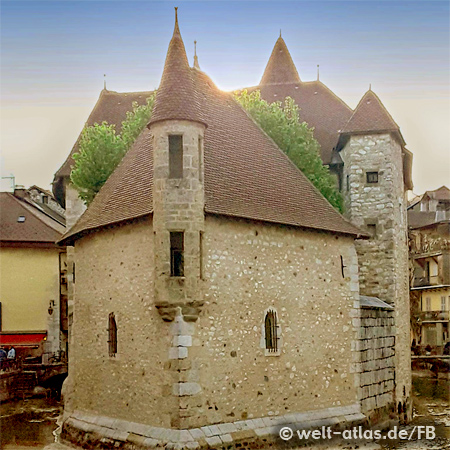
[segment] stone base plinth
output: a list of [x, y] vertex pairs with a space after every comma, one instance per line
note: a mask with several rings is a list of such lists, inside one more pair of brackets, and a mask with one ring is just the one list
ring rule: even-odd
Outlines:
[[320, 429], [325, 426], [338, 430], [347, 429], [354, 426], [367, 424], [367, 417], [360, 412], [358, 403], [350, 406], [329, 408], [325, 409], [300, 413], [292, 413], [282, 416], [258, 418], [227, 423], [210, 425], [192, 429], [174, 429], [155, 427], [143, 424], [75, 411], [64, 418], [61, 437], [66, 442], [88, 448], [152, 449], [157, 447], [162, 448], [181, 450], [236, 448], [242, 449], [251, 448], [262, 448], [279, 444], [290, 446], [298, 446], [300, 442], [295, 436], [288, 441], [283, 441], [280, 437], [280, 431], [284, 426], [294, 430]]

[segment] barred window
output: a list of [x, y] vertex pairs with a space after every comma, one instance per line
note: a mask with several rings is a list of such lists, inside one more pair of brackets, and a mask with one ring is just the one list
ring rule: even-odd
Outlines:
[[108, 338], [109, 356], [111, 357], [115, 357], [117, 353], [117, 327], [114, 313], [110, 313], [109, 315], [108, 332]]
[[266, 349], [270, 352], [277, 352], [278, 348], [278, 339], [277, 320], [276, 311], [270, 310], [266, 313], [265, 320], [265, 343]]
[[372, 171], [374, 172], [366, 172], [366, 182], [370, 184], [377, 184], [379, 180], [378, 179], [378, 172]]

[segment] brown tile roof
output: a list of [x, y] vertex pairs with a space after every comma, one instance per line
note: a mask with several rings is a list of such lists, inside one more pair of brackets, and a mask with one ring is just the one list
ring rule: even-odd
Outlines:
[[[98, 100], [91, 113], [85, 125], [90, 127], [96, 123], [101, 123], [105, 121], [111, 124], [115, 124], [116, 132], [120, 132], [122, 121], [125, 120], [127, 111], [132, 111], [132, 103], [136, 102], [140, 105], [146, 104], [146, 99], [150, 97], [153, 91], [125, 93], [120, 93], [106, 90], [102, 90]], [[62, 177], [66, 177], [70, 176], [72, 166], [74, 165], [74, 161], [72, 155], [78, 151], [79, 139], [78, 138], [67, 159], [55, 174], [55, 179]]]
[[417, 211], [409, 210], [408, 212], [407, 210], [408, 226], [409, 228], [414, 229], [419, 228], [430, 225], [437, 222], [437, 215], [435, 211], [428, 212], [422, 211]]
[[[195, 69], [190, 69], [195, 82], [195, 86], [208, 127], [205, 133], [204, 145], [205, 172], [204, 181], [206, 213], [238, 217], [354, 235], [364, 234], [340, 215], [332, 207], [266, 134], [256, 124], [233, 98], [231, 94], [220, 91], [205, 74]], [[149, 131], [145, 130], [138, 139], [80, 219], [63, 238], [69, 243], [86, 231], [152, 213], [152, 150], [150, 142]]]
[[158, 121], [170, 119], [196, 121], [205, 123], [197, 92], [194, 85], [193, 72], [190, 68], [182, 38], [179, 30], [177, 16], [176, 16], [173, 36], [170, 42], [165, 62], [164, 70], [159, 88], [158, 88], [150, 124]]
[[378, 97], [373, 91], [369, 90], [361, 99], [349, 121], [345, 125], [342, 130], [342, 134], [354, 134], [372, 132], [394, 132], [399, 133], [399, 128]]
[[284, 40], [283, 39], [280, 35], [276, 42], [259, 85], [286, 83], [298, 83], [301, 81], [298, 73]]
[[345, 125], [352, 115], [352, 110], [338, 97], [320, 81], [314, 81], [312, 82], [305, 82], [265, 85], [261, 85], [256, 87], [248, 88], [249, 92], [259, 89], [263, 99], [270, 103], [277, 101], [282, 101], [288, 96], [294, 99], [299, 107], [300, 120], [307, 122], [309, 126], [314, 128], [314, 136], [320, 144], [321, 150], [321, 157], [324, 164], [330, 164], [333, 149], [337, 144], [340, 130]]
[[445, 185], [433, 191], [426, 191], [423, 196], [423, 197], [427, 196], [432, 199], [445, 201], [449, 201], [450, 199], [450, 189], [448, 188]]
[[[12, 194], [7, 192], [0, 192], [0, 208], [1, 212], [0, 219], [0, 242], [18, 242], [53, 243], [61, 237], [65, 230], [65, 228], [26, 201], [19, 199]], [[22, 222], [18, 222], [18, 218], [22, 216], [26, 219]]]

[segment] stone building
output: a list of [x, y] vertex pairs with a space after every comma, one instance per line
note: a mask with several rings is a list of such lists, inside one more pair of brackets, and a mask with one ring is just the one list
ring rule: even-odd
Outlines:
[[[282, 424], [314, 425], [369, 419], [375, 421], [395, 413], [406, 421], [410, 415], [409, 296], [405, 190], [411, 188], [411, 155], [406, 149], [400, 130], [373, 92], [367, 92], [354, 112], [320, 81], [302, 82], [281, 36], [276, 43], [259, 86], [263, 98], [274, 101], [293, 96], [321, 146], [322, 160], [335, 174], [346, 201], [348, 221], [340, 217], [227, 93], [219, 91], [197, 64], [190, 68], [176, 23], [149, 129], [143, 132], [85, 213], [69, 181], [73, 151], [55, 177], [54, 192], [72, 213], [73, 225], [62, 242], [75, 248], [77, 275], [70, 375], [66, 388], [64, 437], [77, 443], [90, 438], [134, 442], [150, 447], [168, 441], [183, 446], [220, 446], [236, 440], [264, 439]], [[121, 94], [103, 90], [87, 124], [106, 120], [120, 125], [133, 100], [143, 104], [150, 92]]]

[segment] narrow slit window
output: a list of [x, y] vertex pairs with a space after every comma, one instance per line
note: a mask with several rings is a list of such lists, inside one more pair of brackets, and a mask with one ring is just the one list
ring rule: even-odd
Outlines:
[[346, 177], [346, 190], [349, 191], [350, 191], [350, 177], [348, 174]]
[[181, 135], [169, 135], [169, 178], [183, 178], [183, 140]]
[[199, 136], [198, 141], [198, 159], [199, 181], [202, 182], [203, 182], [203, 160], [202, 141], [202, 137]]
[[265, 341], [266, 349], [270, 352], [277, 352], [278, 348], [277, 323], [276, 311], [271, 310], [267, 312], [265, 319]]
[[203, 278], [203, 232], [200, 232], [199, 235], [199, 274], [201, 281]]
[[109, 315], [108, 334], [108, 340], [109, 356], [111, 357], [115, 357], [117, 353], [117, 327], [114, 313], [110, 313]]
[[341, 271], [342, 278], [346, 278], [345, 277], [344, 269], [347, 267], [344, 264], [343, 256], [341, 255], [340, 255]]
[[184, 276], [184, 232], [170, 232], [170, 245], [171, 267], [171, 277], [180, 277]]
[[378, 179], [378, 172], [374, 171], [370, 172], [366, 172], [366, 180], [368, 184], [377, 184], [379, 180]]

